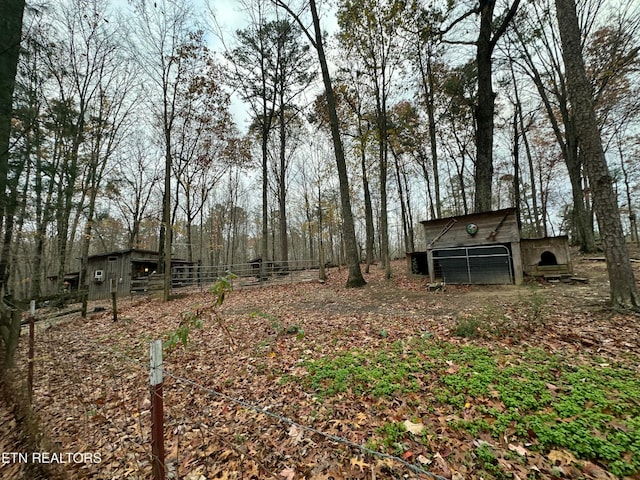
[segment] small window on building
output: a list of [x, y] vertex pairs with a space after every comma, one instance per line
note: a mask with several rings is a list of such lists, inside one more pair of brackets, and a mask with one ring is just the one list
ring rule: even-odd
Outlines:
[[117, 259], [119, 259], [115, 256], [109, 256], [108, 258], [108, 262], [113, 263], [117, 262]]

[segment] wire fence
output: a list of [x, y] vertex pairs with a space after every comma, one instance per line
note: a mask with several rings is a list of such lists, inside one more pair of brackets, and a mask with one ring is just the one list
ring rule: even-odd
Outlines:
[[[225, 379], [216, 377], [215, 359], [207, 365], [188, 355], [180, 360], [191, 378], [173, 373], [171, 361], [163, 366], [164, 424], [162, 428], [165, 454], [162, 469], [167, 479], [205, 480], [212, 478], [244, 479], [283, 478], [445, 478], [403, 458], [367, 448], [366, 439], [348, 432], [333, 432], [281, 413], [287, 403], [296, 399], [253, 398], [226, 393], [223, 387]], [[32, 405], [50, 442], [42, 438], [39, 452], [17, 452], [26, 454], [17, 460], [49, 463], [52, 469], [72, 479], [154, 478], [152, 447], [152, 410], [154, 390], [150, 388], [149, 342], [134, 337], [118, 340], [119, 349], [111, 346], [108, 330], [90, 339], [79, 333], [69, 338], [69, 329], [48, 328], [37, 331], [35, 344]], [[25, 369], [29, 363], [28, 351], [21, 347], [18, 364]]]
[[241, 287], [260, 286], [281, 283], [297, 283], [307, 281], [318, 280], [320, 266], [317, 260], [292, 260], [290, 261], [270, 261], [266, 262], [256, 261], [247, 263], [209, 266], [197, 265], [185, 265], [172, 267], [171, 284], [172, 291], [179, 291], [196, 288], [203, 290], [216, 282], [222, 277], [228, 277], [230, 273], [236, 278], [232, 281], [234, 288]]

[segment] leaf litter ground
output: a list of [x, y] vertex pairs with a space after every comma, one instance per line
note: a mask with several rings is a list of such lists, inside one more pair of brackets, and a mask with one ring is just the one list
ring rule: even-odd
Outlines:
[[[637, 478], [640, 467], [639, 321], [636, 315], [608, 311], [605, 263], [593, 259], [577, 258], [576, 273], [590, 279], [586, 284], [533, 282], [520, 286], [447, 286], [445, 291], [428, 292], [426, 280], [406, 276], [403, 261], [394, 265], [395, 278], [386, 282], [377, 266], [366, 277], [368, 285], [361, 289], [345, 289], [346, 270], [331, 269], [327, 283], [288, 284], [232, 291], [219, 311], [233, 339], [214, 321], [204, 316], [203, 328], [190, 331], [188, 345], [164, 353], [165, 445], [168, 477], [195, 480], [218, 478], [340, 479], [377, 478], [429, 478], [390, 458], [371, 455], [372, 450], [389, 455], [445, 478]], [[108, 311], [39, 330], [36, 340], [34, 407], [44, 431], [61, 452], [98, 452], [100, 461], [50, 465], [52, 478], [151, 478], [151, 433], [148, 375], [149, 341], [165, 338], [178, 327], [185, 313], [213, 306], [211, 294], [196, 292], [165, 304], [155, 299], [121, 299], [117, 324]], [[24, 367], [25, 341], [19, 354]]]

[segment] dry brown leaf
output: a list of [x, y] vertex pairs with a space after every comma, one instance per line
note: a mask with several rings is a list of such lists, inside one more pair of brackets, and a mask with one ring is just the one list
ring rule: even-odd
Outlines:
[[424, 431], [425, 427], [422, 423], [414, 423], [409, 420], [405, 420], [403, 423], [407, 431], [415, 435], [419, 435]]
[[520, 455], [521, 456], [528, 456], [530, 453], [527, 449], [520, 445], [509, 444], [508, 446], [509, 450], [513, 451]]
[[574, 455], [570, 452], [565, 450], [551, 450], [548, 455], [548, 459], [556, 466], [566, 466], [578, 462]]
[[354, 466], [358, 467], [363, 472], [365, 468], [369, 468], [370, 464], [367, 463], [363, 460], [358, 457], [353, 457], [350, 459], [350, 463], [352, 467]]
[[289, 467], [287, 467], [279, 473], [279, 476], [284, 477], [285, 480], [294, 480], [295, 476], [295, 470]]
[[304, 435], [304, 430], [295, 425], [291, 425], [289, 429], [288, 434], [291, 438], [294, 445], [296, 445], [300, 443], [301, 442]]
[[583, 472], [587, 474], [592, 478], [596, 480], [614, 480], [616, 477], [595, 464], [591, 462], [585, 462], [582, 468]]
[[436, 461], [438, 465], [441, 469], [443, 473], [441, 474], [446, 478], [450, 478], [452, 477], [452, 473], [449, 466], [447, 462], [439, 452], [432, 457], [436, 460]]

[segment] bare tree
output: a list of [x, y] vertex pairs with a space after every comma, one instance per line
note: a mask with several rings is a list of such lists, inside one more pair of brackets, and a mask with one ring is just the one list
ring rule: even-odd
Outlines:
[[363, 67], [363, 73], [369, 80], [369, 85], [375, 108], [375, 121], [378, 143], [380, 206], [380, 221], [381, 255], [386, 278], [391, 278], [388, 219], [388, 202], [387, 189], [389, 169], [389, 141], [388, 122], [389, 98], [391, 94], [393, 78], [399, 68], [404, 44], [401, 29], [406, 2], [392, 0], [384, 1], [350, 0], [342, 3], [338, 11], [338, 23], [341, 29], [338, 38], [349, 55], [353, 55], [360, 59]]
[[586, 171], [591, 185], [595, 210], [606, 259], [610, 286], [610, 294], [612, 305], [616, 308], [631, 308], [636, 310], [640, 309], [640, 301], [628, 253], [617, 203], [617, 196], [613, 188], [611, 176], [606, 162], [595, 109], [592, 88], [587, 76], [582, 51], [582, 39], [577, 17], [575, 0], [555, 0], [557, 17], [560, 31], [569, 98], [575, 113], [578, 142], [584, 158]]
[[246, 29], [236, 32], [238, 44], [235, 48], [227, 53], [227, 57], [232, 63], [234, 69], [231, 76], [232, 82], [240, 93], [244, 100], [248, 102], [253, 114], [254, 127], [259, 133], [261, 153], [262, 193], [262, 220], [261, 253], [263, 270], [268, 256], [268, 228], [269, 218], [268, 195], [269, 188], [268, 165], [269, 152], [268, 148], [269, 136], [275, 124], [277, 93], [275, 82], [279, 61], [280, 52], [277, 48], [278, 34], [278, 22], [268, 22], [266, 18], [265, 6], [263, 2], [259, 0], [250, 11], [253, 16], [252, 24]]
[[0, 17], [0, 207], [3, 211], [2, 221], [5, 229], [5, 238], [0, 256], [0, 325], [2, 332], [1, 339], [5, 348], [5, 365], [13, 365], [13, 353], [17, 344], [18, 336], [15, 331], [16, 327], [10, 316], [9, 311], [5, 304], [9, 265], [9, 247], [11, 239], [11, 227], [6, 225], [6, 190], [9, 165], [9, 153], [13, 95], [21, 42], [23, 13], [25, 6], [24, 0], [1, 0], [0, 9], [3, 13]]
[[309, 8], [311, 15], [313, 28], [308, 30], [299, 17], [287, 4], [279, 0], [275, 0], [276, 4], [290, 13], [302, 28], [317, 53], [324, 85], [331, 132], [339, 181], [343, 234], [346, 258], [349, 270], [347, 282], [347, 287], [360, 287], [366, 284], [361, 271], [350, 196], [349, 181], [344, 150], [341, 137], [339, 120], [337, 114], [337, 104], [324, 47], [323, 33], [315, 0], [309, 0]]
[[110, 173], [109, 181], [106, 187], [106, 195], [113, 203], [126, 227], [128, 239], [127, 243], [129, 248], [140, 248], [144, 245], [141, 241], [140, 235], [142, 221], [149, 216], [152, 196], [161, 178], [157, 163], [153, 157], [154, 149], [142, 132], [135, 132], [126, 139], [126, 149], [127, 155], [118, 159], [116, 169]]
[[[590, 218], [591, 213], [584, 194], [583, 170], [582, 159], [579, 155], [574, 122], [574, 112], [570, 109], [567, 96], [566, 77], [562, 73], [558, 33], [549, 26], [550, 11], [542, 4], [534, 3], [528, 7], [524, 21], [516, 24], [514, 31], [520, 45], [518, 49], [519, 55], [512, 56], [515, 63], [532, 81], [540, 98], [554, 135], [560, 147], [567, 169], [572, 189], [572, 222], [576, 240], [583, 252], [597, 251]], [[531, 45], [532, 40], [536, 40], [535, 44]], [[544, 29], [539, 27], [545, 25]]]
[[135, 39], [132, 46], [138, 53], [139, 63], [148, 80], [145, 84], [150, 105], [156, 117], [157, 126], [161, 134], [164, 160], [164, 187], [162, 217], [159, 239], [159, 253], [158, 262], [159, 272], [165, 273], [163, 300], [169, 300], [172, 247], [172, 215], [171, 180], [173, 164], [173, 144], [175, 135], [176, 103], [180, 85], [183, 81], [185, 57], [180, 55], [180, 49], [190, 43], [191, 35], [196, 29], [188, 3], [175, 0], [160, 0], [152, 4], [143, 0], [135, 0], [135, 10], [139, 34]]

